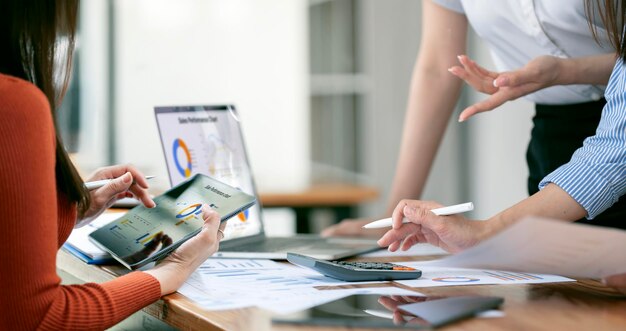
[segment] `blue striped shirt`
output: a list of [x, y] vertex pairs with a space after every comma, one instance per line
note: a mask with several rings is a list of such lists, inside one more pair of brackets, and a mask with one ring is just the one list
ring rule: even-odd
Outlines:
[[618, 59], [611, 75], [605, 94], [607, 103], [603, 109], [600, 121], [595, 135], [585, 139], [582, 147], [575, 151], [569, 163], [563, 165], [544, 178], [538, 186], [541, 190], [549, 183], [554, 183], [564, 190], [582, 206], [587, 212], [587, 218], [592, 219], [618, 201], [619, 197], [626, 194], [626, 66], [621, 59]]

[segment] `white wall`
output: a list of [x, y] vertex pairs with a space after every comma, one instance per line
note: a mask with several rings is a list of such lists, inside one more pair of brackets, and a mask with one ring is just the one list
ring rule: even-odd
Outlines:
[[167, 186], [167, 175], [152, 108], [156, 105], [182, 105], [235, 103], [241, 114], [246, 142], [259, 189], [263, 191], [298, 189], [308, 185], [310, 157], [308, 91], [307, 0], [181, 0], [177, 1], [155, 0], [117, 1], [115, 2], [116, 41], [115, 103], [117, 134], [117, 162], [131, 162], [139, 166], [147, 173], [157, 175], [159, 179], [153, 184]]

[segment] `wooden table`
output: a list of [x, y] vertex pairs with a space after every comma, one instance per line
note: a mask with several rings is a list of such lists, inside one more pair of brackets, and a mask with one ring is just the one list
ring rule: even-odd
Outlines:
[[[413, 289], [424, 294], [432, 296], [486, 295], [505, 297], [505, 302], [502, 309], [505, 314], [502, 318], [465, 320], [446, 327], [440, 330], [598, 330], [626, 330], [626, 299], [621, 295], [605, 287], [600, 282], [589, 280], [581, 280], [575, 283], [532, 284], [526, 285], [475, 285], [423, 288]], [[143, 310], [148, 313], [181, 330], [346, 330], [342, 328], [300, 327], [285, 325], [271, 325], [269, 316], [258, 308], [250, 308], [216, 312], [204, 310], [182, 295], [176, 293], [167, 296]], [[115, 278], [115, 272], [123, 271], [122, 267], [94, 267], [86, 264], [60, 249], [57, 262], [58, 268], [86, 282], [101, 282]], [[437, 257], [395, 257], [393, 261], [433, 259]], [[391, 258], [379, 258], [380, 261], [391, 261]], [[405, 287], [395, 282], [392, 286]]]
[[336, 183], [330, 184], [316, 184], [307, 189], [300, 191], [283, 193], [277, 192], [262, 192], [259, 194], [261, 203], [264, 208], [281, 207], [287, 207], [293, 209], [296, 215], [296, 231], [299, 233], [310, 233], [310, 221], [309, 217], [311, 210], [319, 208], [326, 208], [330, 209], [335, 213], [335, 222], [347, 218], [356, 217], [355, 207], [362, 203], [372, 201], [378, 197], [378, 190], [372, 187], [354, 184]]

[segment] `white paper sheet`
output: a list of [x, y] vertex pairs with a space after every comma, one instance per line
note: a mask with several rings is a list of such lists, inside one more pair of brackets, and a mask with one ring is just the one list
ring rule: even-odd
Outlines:
[[449, 253], [439, 247], [424, 243], [420, 244], [417, 244], [413, 246], [406, 251], [399, 250], [395, 252], [391, 252], [386, 249], [383, 249], [368, 253], [360, 255], [358, 257], [389, 257], [412, 256], [418, 256], [441, 255], [449, 255]]
[[529, 218], [518, 222], [495, 236], [466, 251], [433, 262], [429, 265], [438, 266], [464, 267], [508, 270], [553, 274], [584, 278], [600, 278], [614, 274], [626, 273], [626, 231], [621, 230], [557, 221], [535, 218]]
[[[354, 284], [323, 276], [312, 270], [282, 263], [278, 263], [268, 260], [232, 259], [209, 259], [199, 268], [192, 275], [179, 290], [180, 293], [195, 301], [202, 307], [208, 310], [222, 310], [256, 306], [277, 313], [284, 314], [301, 310], [353, 294], [381, 294], [420, 295], [416, 292], [389, 286], [348, 289], [319, 290], [313, 287], [320, 286], [332, 286]], [[359, 284], [376, 283], [384, 284], [386, 282], [359, 282]]]
[[216, 272], [217, 273], [237, 270], [238, 271], [260, 270], [271, 269], [279, 269], [281, 268], [280, 264], [272, 260], [258, 259], [236, 259], [214, 258], [209, 258], [198, 268], [204, 273]]
[[540, 274], [521, 273], [515, 272], [480, 269], [469, 269], [431, 266], [426, 262], [402, 262], [403, 265], [409, 266], [418, 269], [422, 271], [422, 275], [419, 279], [395, 281], [398, 283], [412, 287], [430, 287], [447, 286], [470, 285], [487, 285], [504, 284], [508, 285], [515, 284], [531, 284], [561, 282], [571, 282], [576, 280], [560, 276]]

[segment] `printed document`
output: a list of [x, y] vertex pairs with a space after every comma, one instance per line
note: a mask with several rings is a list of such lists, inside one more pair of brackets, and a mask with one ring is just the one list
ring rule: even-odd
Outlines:
[[350, 283], [323, 276], [312, 270], [269, 260], [233, 259], [209, 259], [194, 272], [178, 292], [193, 300], [202, 307], [209, 310], [220, 310], [241, 308], [255, 306], [276, 313], [284, 314], [298, 311], [354, 294], [407, 295], [422, 295], [416, 292], [394, 287], [389, 282], [362, 282], [358, 284], [380, 284], [380, 287], [355, 288], [345, 289], [327, 289], [321, 290], [314, 287], [323, 286], [354, 285]]
[[558, 221], [536, 218], [528, 218], [518, 222], [494, 236], [471, 248], [457, 254], [446, 257], [440, 260], [429, 262], [430, 266], [437, 266], [492, 269], [551, 274], [582, 278], [601, 278], [615, 274], [626, 273], [626, 231], [615, 229]]
[[401, 280], [395, 282], [412, 287], [430, 287], [449, 286], [472, 285], [501, 285], [532, 284], [562, 282], [573, 282], [575, 280], [561, 276], [520, 272], [502, 271], [498, 270], [474, 269], [455, 268], [445, 267], [436, 267], [429, 265], [429, 262], [403, 262], [403, 265], [409, 266], [418, 269], [422, 271], [422, 275], [419, 279], [409, 280]]

